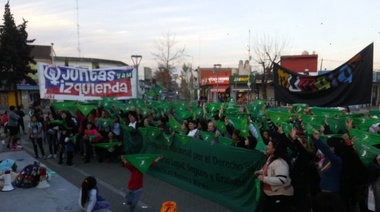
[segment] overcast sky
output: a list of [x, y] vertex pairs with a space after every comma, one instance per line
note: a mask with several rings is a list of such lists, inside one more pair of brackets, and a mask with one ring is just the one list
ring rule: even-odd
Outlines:
[[[222, 67], [237, 67], [238, 61], [248, 59], [247, 45], [251, 37], [268, 35], [278, 39], [288, 41], [286, 53], [291, 54], [300, 54], [305, 50], [311, 53], [315, 51], [319, 56], [318, 69], [323, 58], [322, 69], [333, 69], [345, 62], [369, 44], [374, 42], [375, 51], [374, 58], [374, 69], [380, 69], [380, 0], [318, 0], [313, 1], [297, 0], [234, 0], [142, 0], [138, 1], [118, 0], [9, 0], [12, 12], [17, 25], [22, 23], [22, 17], [28, 21], [29, 38], [36, 39], [34, 44], [43, 45], [49, 45], [53, 43], [57, 56], [78, 56], [78, 45], [81, 49], [80, 56], [107, 59], [119, 60], [128, 64], [132, 63], [130, 58], [131, 54], [139, 54], [144, 57], [140, 65], [155, 68], [157, 63], [151, 53], [156, 50], [155, 43], [162, 35], [171, 32], [176, 38], [178, 48], [185, 46], [189, 56], [186, 62], [192, 63], [194, 66], [211, 67], [216, 63], [222, 64]], [[0, 0], [4, 9], [7, 0]], [[79, 22], [79, 46], [77, 24]]]

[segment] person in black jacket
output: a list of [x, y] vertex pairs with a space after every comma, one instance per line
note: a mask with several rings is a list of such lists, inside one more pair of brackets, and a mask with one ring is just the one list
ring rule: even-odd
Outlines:
[[[15, 110], [16, 114], [19, 115], [20, 119], [19, 117], [18, 124], [18, 128], [19, 130], [21, 128], [24, 135], [26, 134], [25, 129], [24, 118], [25, 114], [22, 108], [20, 107], [22, 106], [17, 106], [17, 110]], [[18, 131], [21, 132], [20, 130]]]
[[232, 139], [233, 141], [232, 146], [245, 148], [245, 139], [241, 136], [240, 135], [241, 131], [237, 129], [234, 129], [232, 135]]
[[66, 148], [67, 159], [66, 164], [70, 166], [74, 165], [73, 164], [72, 159], [73, 161], [73, 153], [74, 149], [73, 142], [71, 138], [74, 134], [72, 133], [76, 130], [74, 130], [74, 123], [69, 113], [62, 110], [61, 115], [61, 119], [63, 123], [59, 126], [60, 133], [60, 137], [58, 141], [59, 149], [60, 150], [59, 155], [59, 164], [63, 164], [63, 155]]

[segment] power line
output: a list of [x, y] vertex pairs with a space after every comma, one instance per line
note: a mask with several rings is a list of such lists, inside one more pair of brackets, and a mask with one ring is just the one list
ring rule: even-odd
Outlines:
[[77, 21], [77, 37], [78, 41], [77, 46], [78, 53], [78, 57], [81, 57], [81, 53], [80, 40], [80, 33], [79, 18], [79, 13], [78, 0], [76, 0], [76, 5]]

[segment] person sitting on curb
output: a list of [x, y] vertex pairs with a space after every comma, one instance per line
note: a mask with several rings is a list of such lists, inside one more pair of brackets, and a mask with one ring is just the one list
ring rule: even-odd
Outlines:
[[111, 211], [111, 207], [110, 203], [100, 196], [98, 191], [96, 178], [91, 176], [88, 176], [83, 180], [80, 191], [79, 200], [79, 205], [82, 210], [88, 212], [99, 210], [106, 212], [107, 211]]

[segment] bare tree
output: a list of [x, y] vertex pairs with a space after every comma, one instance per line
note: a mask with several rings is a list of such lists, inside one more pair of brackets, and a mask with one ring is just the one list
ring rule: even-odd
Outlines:
[[156, 84], [165, 88], [169, 88], [171, 83], [172, 78], [169, 73], [165, 68], [161, 67], [159, 67], [154, 73], [153, 79], [155, 80]]
[[180, 89], [182, 96], [185, 100], [192, 100], [191, 97], [191, 93], [194, 89], [191, 87], [192, 83], [191, 68], [192, 67], [191, 64], [188, 64], [184, 63], [182, 67], [181, 75], [180, 80], [181, 78], [181, 85]]
[[262, 68], [261, 84], [262, 86], [262, 95], [263, 99], [267, 99], [267, 88], [269, 79], [273, 79], [273, 63], [278, 63], [282, 54], [284, 50], [288, 45], [288, 41], [277, 39], [279, 38], [269, 36], [264, 34], [263, 36], [255, 36], [251, 43], [249, 44], [248, 48], [252, 49], [253, 55], [252, 59]]
[[152, 54], [158, 62], [159, 66], [160, 67], [164, 67], [165, 70], [168, 70], [170, 75], [171, 75], [176, 65], [181, 63], [183, 58], [187, 57], [186, 53], [186, 49], [185, 47], [177, 48], [176, 47], [177, 42], [174, 35], [172, 33], [168, 32], [167, 33], [162, 35], [160, 39], [156, 41], [157, 52], [152, 52]]

